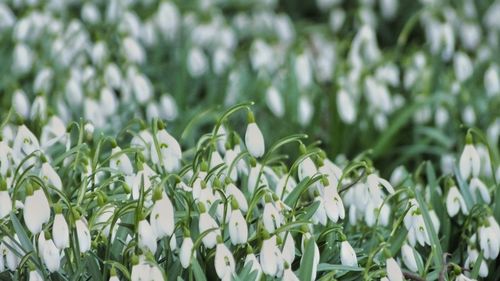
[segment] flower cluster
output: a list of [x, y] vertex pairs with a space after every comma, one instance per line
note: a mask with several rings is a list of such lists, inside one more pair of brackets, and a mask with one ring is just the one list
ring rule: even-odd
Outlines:
[[[343, 160], [332, 161], [315, 143], [306, 146], [307, 135], [291, 135], [271, 145], [266, 141], [248, 104], [238, 104], [222, 114], [212, 130], [199, 139], [193, 148], [181, 147], [177, 139], [169, 133], [163, 120], [154, 119], [148, 127], [131, 120], [126, 133], [112, 137], [97, 132], [90, 123], [61, 124], [49, 121], [37, 128], [7, 119], [2, 123], [12, 134], [1, 139], [0, 214], [1, 221], [0, 270], [8, 276], [29, 276], [30, 280], [69, 278], [75, 274], [85, 274], [96, 280], [163, 280], [194, 275], [196, 280], [207, 278], [254, 280], [277, 278], [284, 280], [313, 280], [321, 278], [351, 276], [355, 278], [401, 280], [406, 276], [431, 274], [428, 267], [448, 273], [460, 279], [475, 276], [486, 277], [500, 250], [500, 229], [490, 204], [492, 191], [478, 176], [483, 163], [474, 147], [472, 129], [468, 134], [456, 173], [436, 180], [432, 165], [427, 163], [426, 179], [421, 179], [420, 170], [411, 175], [398, 168], [389, 181], [380, 176], [367, 156], [361, 155], [351, 161]], [[465, 258], [460, 251], [449, 253], [455, 258], [431, 261], [426, 255], [433, 251], [443, 254], [455, 237], [467, 237]], [[243, 110], [248, 112], [248, 123], [244, 136], [230, 125], [230, 117]], [[278, 152], [285, 146], [296, 146], [301, 155], [293, 161]], [[439, 235], [444, 232], [462, 234], [445, 237]], [[54, 123], [63, 126], [55, 130]]]

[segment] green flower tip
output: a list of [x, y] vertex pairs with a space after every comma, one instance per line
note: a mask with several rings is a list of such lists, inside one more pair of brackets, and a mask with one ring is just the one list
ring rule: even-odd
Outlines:
[[255, 118], [253, 112], [250, 110], [248, 111], [247, 120], [249, 124], [251, 123], [255, 123]]
[[466, 139], [466, 144], [473, 144], [473, 138], [471, 132], [467, 132]]

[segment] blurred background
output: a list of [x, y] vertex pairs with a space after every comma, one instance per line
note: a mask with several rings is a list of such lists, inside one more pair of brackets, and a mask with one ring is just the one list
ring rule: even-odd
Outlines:
[[[413, 166], [425, 159], [435, 160], [446, 173], [458, 155], [448, 153], [463, 145], [466, 128], [477, 127], [484, 131], [491, 144], [497, 148], [500, 131], [500, 78], [499, 69], [500, 1], [472, 0], [442, 1], [438, 0], [402, 1], [395, 0], [239, 1], [207, 0], [194, 1], [122, 0], [5, 0], [0, 3], [0, 117], [5, 118], [13, 107], [17, 113], [15, 119], [30, 123], [35, 130], [55, 117], [66, 124], [83, 117], [104, 133], [114, 133], [141, 118], [148, 120], [157, 117], [167, 121], [168, 128], [184, 147], [193, 145], [225, 108], [241, 102], [255, 101], [255, 116], [268, 145], [281, 137], [301, 132], [309, 133], [311, 141], [321, 140], [321, 147], [333, 158], [351, 158], [363, 152], [369, 152], [384, 176], [400, 165]], [[243, 133], [246, 127], [246, 116], [242, 114], [231, 121]], [[2, 136], [9, 136], [9, 126], [4, 126]], [[487, 154], [484, 147], [479, 146], [480, 153]]]

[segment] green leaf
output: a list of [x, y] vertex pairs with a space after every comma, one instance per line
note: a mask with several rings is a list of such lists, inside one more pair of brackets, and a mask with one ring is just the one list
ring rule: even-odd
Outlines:
[[330, 264], [322, 263], [318, 265], [318, 272], [329, 271], [357, 271], [362, 271], [365, 269], [362, 267], [349, 266], [337, 264]]
[[193, 257], [191, 260], [191, 268], [194, 274], [195, 280], [198, 281], [207, 281], [206, 277], [197, 259]]
[[304, 281], [311, 281], [311, 278], [313, 274], [314, 250], [315, 246], [315, 242], [313, 238], [311, 238], [305, 241], [305, 250], [301, 259], [299, 273], [299, 280]]

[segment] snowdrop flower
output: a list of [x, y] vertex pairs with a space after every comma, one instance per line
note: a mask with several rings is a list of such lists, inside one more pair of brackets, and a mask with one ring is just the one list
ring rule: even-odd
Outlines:
[[140, 247], [144, 250], [148, 250], [152, 252], [153, 253], [155, 253], [157, 248], [157, 239], [158, 241], [156, 234], [153, 229], [149, 223], [146, 219], [142, 219], [139, 223], [138, 228], [138, 235], [139, 239], [138, 243]]
[[75, 224], [77, 233], [77, 237], [79, 246], [80, 253], [84, 253], [91, 249], [91, 237], [86, 220], [82, 217], [81, 217], [76, 220]]
[[59, 250], [55, 245], [53, 241], [48, 233], [41, 232], [40, 236], [44, 236], [39, 241], [39, 253], [43, 262], [47, 267], [50, 272], [54, 272], [60, 269], [60, 262], [61, 258]]
[[343, 122], [347, 124], [353, 124], [356, 119], [356, 106], [352, 96], [344, 89], [342, 88], [337, 94], [336, 98], [337, 100], [337, 110]]
[[314, 114], [314, 107], [312, 103], [309, 98], [303, 95], [299, 98], [298, 111], [299, 125], [305, 126], [309, 124]]
[[460, 275], [456, 277], [455, 281], [475, 281], [475, 279], [470, 278], [464, 275], [465, 274], [460, 274]]
[[109, 281], [120, 281], [117, 275], [116, 269], [113, 266], [110, 271], [110, 276]]
[[132, 261], [133, 267], [132, 265], [131, 276], [131, 280], [134, 281], [151, 280], [151, 273], [149, 264], [144, 261], [144, 257], [141, 257], [142, 260], [136, 256], [133, 256]]
[[124, 55], [126, 59], [133, 63], [142, 64], [143, 64], [146, 58], [146, 55], [143, 48], [142, 47], [135, 39], [129, 36], [123, 39], [123, 43], [122, 43]]
[[466, 144], [460, 158], [459, 165], [460, 173], [463, 179], [468, 179], [471, 175], [474, 177], [478, 177], [480, 170], [480, 157], [472, 142], [472, 136], [469, 132], [466, 137]]
[[472, 76], [473, 72], [473, 64], [471, 60], [465, 53], [461, 52], [457, 52], [455, 55], [453, 60], [454, 66], [455, 75], [458, 81], [463, 82]]
[[222, 239], [219, 235], [217, 239], [218, 241], [215, 256], [215, 269], [218, 276], [221, 280], [231, 280], [233, 275], [235, 272], [235, 262], [234, 258], [232, 254], [222, 241]]
[[174, 211], [173, 206], [170, 200], [165, 192], [163, 191], [156, 190], [153, 199], [155, 203], [153, 205], [150, 218], [151, 226], [157, 237], [158, 240], [166, 236], [172, 236], [174, 229]]
[[300, 162], [298, 169], [298, 175], [299, 181], [303, 180], [307, 177], [313, 177], [318, 171], [314, 162], [310, 157], [306, 157], [302, 162]]
[[8, 215], [9, 215], [12, 209], [12, 202], [11, 198], [7, 189], [7, 185], [4, 179], [0, 179], [0, 219], [2, 219]]
[[347, 240], [341, 242], [340, 255], [340, 257], [342, 265], [355, 267], [358, 266], [357, 257], [355, 251]]
[[113, 147], [111, 151], [111, 157], [109, 161], [109, 165], [111, 170], [117, 172], [112, 172], [114, 173], [118, 172], [123, 173], [126, 177], [127, 175], [131, 175], [134, 173], [132, 164], [126, 153], [122, 153], [122, 149], [118, 146], [117, 147], [116, 142], [113, 141], [112, 145]]
[[[475, 249], [468, 247], [468, 255], [464, 264], [464, 268], [471, 270], [473, 269], [473, 267], [476, 263], [477, 259], [479, 256], [479, 252]], [[489, 272], [487, 264], [484, 258], [481, 262], [479, 272], [479, 276], [483, 277], [484, 278], [488, 276]]]
[[233, 245], [242, 244], [246, 244], [248, 237], [248, 229], [246, 221], [241, 212], [238, 208], [239, 207], [237, 202], [234, 198], [232, 201], [232, 209], [230, 217], [228, 226], [230, 238]]
[[191, 254], [196, 255], [196, 252], [192, 253], [193, 247], [193, 242], [189, 234], [189, 232], [184, 233], [184, 237], [180, 250], [179, 257], [181, 264], [183, 268], [188, 268], [191, 263]]
[[29, 118], [30, 110], [30, 104], [28, 99], [25, 93], [21, 90], [17, 90], [13, 95], [12, 100], [12, 105], [16, 112], [24, 118], [26, 119]]
[[56, 116], [51, 116], [47, 124], [43, 127], [40, 140], [42, 147], [47, 148], [53, 145], [58, 142], [65, 144], [66, 139], [67, 135], [66, 131], [66, 127], [64, 123], [60, 118]]
[[30, 270], [29, 275], [29, 279], [27, 280], [32, 281], [41, 281], [45, 280], [43, 278], [37, 270]]
[[194, 78], [198, 78], [205, 74], [208, 68], [208, 64], [207, 59], [205, 55], [201, 49], [197, 47], [192, 47], [194, 48], [191, 48], [188, 54], [187, 63], [187, 68], [190, 75]]
[[263, 273], [270, 276], [277, 276], [279, 269], [280, 257], [278, 256], [276, 251], [280, 252], [277, 248], [276, 235], [270, 236], [265, 231], [265, 234], [261, 249], [260, 256], [260, 263]]
[[401, 249], [401, 251], [402, 259], [405, 265], [409, 270], [413, 272], [417, 272], [418, 268], [417, 264], [416, 257], [415, 255], [419, 255], [418, 254], [412, 247], [405, 243], [404, 243]]
[[31, 70], [33, 63], [34, 59], [34, 55], [32, 50], [26, 45], [23, 43], [17, 43], [13, 51], [12, 67], [12, 71], [17, 74], [22, 75], [26, 74], [27, 73]]
[[316, 195], [314, 199], [315, 202], [319, 202], [319, 205], [311, 219], [314, 225], [315, 224], [319, 224], [323, 226], [325, 226], [327, 223], [328, 218], [325, 210], [325, 206], [324, 201], [322, 197]]
[[161, 35], [166, 39], [171, 40], [175, 37], [181, 20], [179, 11], [177, 7], [174, 3], [170, 2], [161, 2], [155, 17], [155, 23], [159, 30]]
[[136, 99], [139, 104], [143, 105], [147, 103], [153, 96], [153, 87], [150, 80], [145, 76], [141, 74], [137, 73], [133, 74], [132, 75], [132, 80], [131, 80], [133, 92]]
[[454, 217], [461, 209], [464, 215], [468, 215], [468, 210], [464, 200], [460, 192], [457, 187], [453, 184], [450, 188], [447, 195], [446, 199], [446, 203], [447, 211], [450, 217]]
[[495, 219], [490, 219], [488, 222], [489, 225], [484, 225], [480, 226], [478, 230], [479, 244], [482, 251], [485, 259], [496, 259], [500, 251], [500, 228], [498, 227], [498, 223], [496, 223]]
[[492, 97], [500, 94], [500, 74], [497, 65], [491, 65], [485, 72], [483, 80], [484, 86], [489, 97]]
[[308, 53], [306, 52], [302, 52], [295, 60], [295, 76], [297, 80], [298, 84], [298, 86], [302, 89], [308, 88], [312, 83], [313, 76], [312, 75], [312, 69]]
[[[180, 168], [182, 155], [182, 151], [180, 146], [176, 139], [169, 134], [163, 127], [163, 125], [160, 125], [160, 127], [156, 137], [158, 141], [159, 153], [155, 147], [151, 147], [151, 160], [156, 164], [162, 164], [167, 172], [171, 173], [178, 170]], [[162, 124], [160, 121], [159, 124]]]
[[[93, 226], [97, 227], [98, 230], [101, 231], [104, 236], [107, 237], [109, 236], [111, 228], [111, 221], [114, 214], [116, 210], [115, 206], [111, 204], [107, 204], [99, 208], [98, 212], [95, 220]], [[117, 226], [121, 221], [120, 217], [116, 221], [115, 227], [113, 229], [111, 239], [114, 240], [114, 238], [118, 229]]]
[[283, 247], [281, 255], [284, 261], [290, 263], [288, 264], [292, 264], [295, 258], [295, 242], [291, 233], [290, 232], [285, 235], [286, 237]]
[[245, 135], [245, 143], [248, 150], [251, 155], [256, 158], [259, 158], [263, 156], [265, 152], [265, 144], [263, 135], [259, 128], [255, 122], [255, 119], [253, 113], [249, 111], [248, 116], [248, 124]]
[[271, 197], [268, 195], [266, 195], [264, 207], [262, 216], [264, 227], [269, 233], [272, 233], [284, 223], [283, 217], [273, 203]]
[[61, 191], [62, 189], [62, 182], [59, 176], [52, 166], [47, 162], [44, 162], [40, 170], [40, 178], [48, 185], [54, 186], [56, 188]]
[[[21, 257], [17, 257], [19, 256], [14, 252], [20, 253], [21, 249], [16, 245], [20, 244], [17, 234], [14, 234], [14, 242], [11, 237], [7, 236], [3, 238], [3, 242], [0, 245], [0, 260], [3, 260], [3, 255], [5, 255], [5, 261], [7, 265], [7, 268], [12, 271], [16, 271], [18, 267], [21, 260]], [[9, 247], [6, 246], [8, 245]]]
[[266, 104], [272, 113], [277, 117], [281, 118], [285, 115], [285, 110], [283, 100], [280, 92], [274, 86], [270, 86], [266, 91], [265, 97], [266, 103]]
[[60, 250], [63, 250], [69, 247], [69, 228], [65, 218], [64, 217], [61, 211], [61, 208], [62, 207], [58, 206], [54, 208], [56, 213], [55, 215], [52, 228], [52, 235], [55, 246]]
[[24, 221], [29, 231], [33, 234], [37, 234], [41, 232], [43, 224], [48, 222], [50, 218], [50, 212], [51, 214], [49, 203], [47, 199], [43, 190], [39, 189], [33, 190], [31, 186], [28, 186], [26, 193], [28, 194], [25, 200], [23, 213]]
[[383, 186], [390, 194], [393, 194], [395, 192], [394, 189], [390, 183], [386, 180], [382, 178], [377, 175], [372, 173], [373, 174], [368, 175], [367, 180], [367, 184], [369, 189], [372, 190], [377, 190], [379, 189], [379, 185]]
[[412, 204], [410, 209], [404, 218], [404, 224], [408, 231], [408, 240], [411, 246], [415, 246], [417, 241], [422, 246], [426, 245], [426, 244], [430, 245], [430, 238], [426, 228], [422, 214], [418, 204], [415, 199], [410, 199], [409, 204]]
[[324, 190], [323, 200], [324, 202], [324, 207], [327, 215], [330, 220], [335, 223], [337, 222], [339, 218], [344, 220], [345, 216], [345, 211], [343, 203], [341, 198], [334, 187], [326, 187]]
[[486, 204], [490, 204], [491, 200], [491, 197], [489, 191], [487, 187], [479, 178], [473, 177], [470, 182], [469, 187], [471, 191], [472, 196], [475, 202], [478, 202], [477, 193], [478, 195], [478, 192], [482, 199]]
[[[172, 121], [176, 119], [178, 115], [178, 110], [176, 102], [174, 98], [169, 94], [163, 94], [160, 99], [161, 111], [160, 113], [162, 118], [167, 120], [168, 121]], [[165, 3], [170, 3], [168, 2], [162, 2]]]
[[260, 264], [255, 255], [250, 247], [249, 246], [247, 251], [247, 255], [245, 258], [244, 265], [247, 266], [247, 264], [251, 264], [251, 270], [252, 272], [256, 271], [257, 273], [256, 280], [260, 280], [260, 279], [262, 275], [262, 269]]
[[398, 264], [394, 259], [395, 258], [388, 258], [386, 261], [386, 266], [387, 276], [389, 280], [390, 281], [400, 281], [404, 280], [404, 277], [402, 272], [401, 269]]
[[226, 185], [226, 192], [227, 196], [231, 196], [237, 203], [239, 208], [242, 212], [246, 213], [248, 209], [248, 204], [246, 198], [241, 190], [237, 188], [234, 184], [235, 183], [230, 182], [230, 183]]
[[282, 280], [285, 281], [300, 281], [300, 280], [291, 269], [289, 263], [285, 262], [285, 271], [284, 269]]
[[210, 249], [214, 247], [215, 246], [217, 241], [216, 240], [217, 236], [220, 235], [220, 230], [218, 225], [214, 218], [212, 218], [207, 212], [202, 202], [198, 205], [200, 206], [199, 229], [200, 233], [202, 233], [212, 228], [217, 228], [214, 230], [210, 231], [207, 235], [203, 237], [202, 241], [205, 247]]
[[24, 125], [18, 127], [17, 134], [12, 149], [13, 155], [15, 159], [18, 163], [22, 161], [25, 157], [34, 152], [40, 149], [40, 145], [38, 140], [34, 134]]

